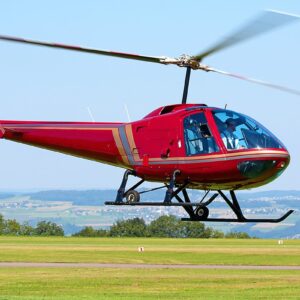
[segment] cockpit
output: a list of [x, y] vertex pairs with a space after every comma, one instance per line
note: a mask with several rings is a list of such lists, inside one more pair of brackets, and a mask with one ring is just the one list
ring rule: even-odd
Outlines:
[[255, 149], [268, 148], [285, 149], [282, 143], [268, 130], [256, 121], [250, 117], [227, 110], [216, 110], [211, 112], [212, 113], [220, 134], [223, 142], [225, 146], [228, 150], [237, 149]]
[[[186, 152], [187, 156], [206, 154], [212, 153], [220, 151], [216, 139], [220, 138], [225, 147], [228, 151], [244, 149], [261, 149], [266, 148], [281, 149], [285, 149], [284, 145], [268, 130], [263, 126], [248, 116], [227, 110], [216, 109], [211, 111], [213, 118], [210, 118], [210, 122], [215, 122], [215, 126], [211, 126], [208, 121], [204, 111], [189, 115], [184, 120], [184, 135]], [[216, 127], [219, 134], [213, 134], [212, 127]]]

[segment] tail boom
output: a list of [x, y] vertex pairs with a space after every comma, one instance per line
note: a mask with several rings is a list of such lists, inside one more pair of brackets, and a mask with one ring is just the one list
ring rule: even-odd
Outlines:
[[130, 168], [128, 160], [124, 150], [120, 136], [120, 129], [125, 125], [122, 123], [107, 123], [73, 122], [41, 122], [19, 121], [0, 121], [0, 138], [4, 138], [13, 141], [72, 155], [79, 157], [126, 168]]

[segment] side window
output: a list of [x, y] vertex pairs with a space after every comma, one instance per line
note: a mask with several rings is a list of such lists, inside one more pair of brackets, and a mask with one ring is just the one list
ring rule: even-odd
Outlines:
[[219, 151], [218, 147], [213, 136], [212, 135], [206, 120], [204, 113], [194, 114], [189, 116], [184, 119], [184, 135], [186, 152], [187, 156], [211, 153]]

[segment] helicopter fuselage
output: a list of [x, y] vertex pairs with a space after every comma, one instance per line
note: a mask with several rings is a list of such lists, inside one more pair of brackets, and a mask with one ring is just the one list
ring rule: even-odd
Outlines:
[[[69, 122], [5, 121], [0, 121], [0, 137], [10, 140], [112, 165], [127, 169], [135, 170], [137, 176], [149, 181], [168, 182], [174, 171], [179, 170], [176, 183], [181, 184], [188, 181], [190, 188], [217, 190], [225, 189], [230, 190], [243, 189], [261, 186], [271, 181], [281, 174], [288, 165], [290, 160], [289, 153], [281, 142], [261, 129], [252, 124], [253, 120], [233, 112], [210, 107], [200, 104], [179, 104], [158, 108], [141, 120], [129, 123]], [[237, 141], [242, 144], [238, 147], [226, 147], [228, 137], [224, 138], [222, 131], [229, 119], [234, 119], [240, 129], [240, 137], [235, 135]], [[196, 135], [196, 138], [189, 138], [190, 134]]]

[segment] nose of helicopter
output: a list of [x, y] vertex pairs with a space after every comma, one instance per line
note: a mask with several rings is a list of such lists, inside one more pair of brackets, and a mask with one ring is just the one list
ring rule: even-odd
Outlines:
[[263, 178], [266, 180], [272, 180], [281, 175], [284, 170], [286, 169], [289, 164], [290, 158], [288, 151], [283, 154], [279, 155], [275, 155], [271, 159], [267, 159], [247, 160], [239, 163], [237, 166], [238, 169], [243, 176], [250, 179], [259, 178]]

